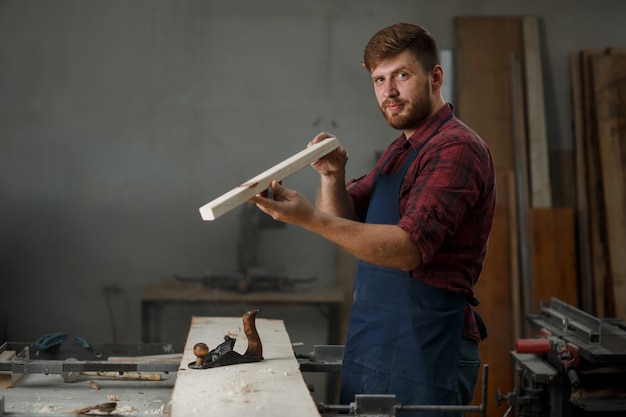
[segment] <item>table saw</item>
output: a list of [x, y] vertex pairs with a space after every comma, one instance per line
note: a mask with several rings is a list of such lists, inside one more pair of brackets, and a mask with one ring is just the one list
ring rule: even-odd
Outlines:
[[510, 404], [508, 411], [514, 411], [514, 416], [553, 417], [586, 417], [590, 416], [609, 417], [626, 415], [626, 323], [620, 319], [598, 319], [556, 298], [552, 298], [550, 304], [543, 302], [537, 315], [528, 315], [529, 324], [538, 331], [535, 338], [517, 340], [515, 350], [510, 353], [516, 376], [515, 390], [505, 396], [498, 392], [497, 397], [498, 403], [506, 401]]

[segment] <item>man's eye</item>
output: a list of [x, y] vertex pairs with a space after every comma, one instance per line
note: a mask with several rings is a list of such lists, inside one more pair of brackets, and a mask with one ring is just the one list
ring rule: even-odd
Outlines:
[[404, 79], [408, 77], [408, 74], [403, 72], [401, 72], [396, 75], [397, 80], [398, 79]]

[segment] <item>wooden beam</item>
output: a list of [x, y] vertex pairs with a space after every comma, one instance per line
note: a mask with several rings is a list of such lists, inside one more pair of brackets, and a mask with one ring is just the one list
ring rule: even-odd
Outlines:
[[[480, 134], [490, 147], [494, 159], [498, 186], [496, 211], [487, 255], [482, 273], [475, 289], [477, 296], [481, 301], [478, 311], [487, 321], [489, 336], [480, 345], [481, 359], [490, 365], [489, 385], [499, 387], [504, 392], [512, 387], [514, 382], [507, 349], [502, 347], [513, 346], [510, 265], [509, 209], [507, 176], [510, 171], [515, 170], [515, 145], [512, 128], [513, 116], [511, 90], [510, 57], [513, 53], [518, 60], [522, 57], [523, 49], [521, 19], [517, 17], [464, 16], [455, 18], [455, 65], [457, 69], [457, 113], [462, 120]], [[488, 400], [486, 415], [496, 415], [502, 412], [493, 395]]]
[[[0, 389], [5, 389], [14, 387], [15, 383], [25, 374], [14, 374], [11, 372], [0, 372]], [[16, 355], [16, 351], [12, 350], [7, 350], [0, 353], [0, 361], [11, 361]]]
[[569, 55], [570, 67], [571, 89], [574, 140], [576, 175], [576, 206], [577, 258], [581, 308], [586, 312], [592, 314], [597, 313], [594, 309], [594, 287], [592, 265], [591, 246], [590, 215], [589, 194], [587, 188], [587, 147], [585, 143], [585, 118], [583, 108], [584, 100], [582, 62], [582, 53], [573, 53]]
[[247, 339], [242, 328], [242, 317], [193, 317], [182, 359], [171, 398], [170, 417], [176, 417], [193, 415], [273, 417], [285, 413], [304, 417], [321, 416], [299, 369], [299, 364], [294, 354], [292, 345], [282, 320], [256, 319], [256, 325], [263, 347], [264, 361], [224, 366], [208, 369], [189, 369], [188, 364], [194, 361], [193, 346], [199, 342], [204, 342], [212, 349], [223, 341], [226, 334], [237, 339], [234, 349], [243, 355], [247, 347]]
[[533, 16], [523, 17], [524, 56], [526, 95], [526, 111], [528, 127], [528, 141], [531, 184], [531, 207], [537, 207], [544, 208], [552, 206], [549, 160], [545, 114], [544, 93], [539, 35], [538, 18]]
[[532, 256], [533, 260], [532, 269], [534, 304], [538, 310], [541, 300], [548, 301], [553, 297], [557, 297], [562, 301], [575, 307], [579, 306], [576, 260], [574, 208], [538, 208], [532, 209]]
[[626, 96], [626, 82], [623, 75], [626, 70], [626, 55], [601, 55], [592, 57], [592, 67], [599, 150], [601, 171], [605, 203], [606, 234], [608, 247], [608, 256], [615, 301], [615, 313], [617, 318], [626, 319], [626, 264], [623, 259], [624, 248], [626, 247], [626, 216], [625, 212], [626, 202], [626, 129], [624, 121], [626, 120], [626, 106], [623, 101]]
[[[519, 61], [523, 55], [523, 47], [521, 17], [512, 17], [483, 16], [477, 17], [464, 16], [455, 18], [455, 30], [456, 54], [455, 58], [457, 95], [457, 103], [455, 110], [461, 120], [478, 133], [488, 145], [493, 156], [498, 183], [497, 204], [506, 205], [508, 196], [506, 176], [510, 169], [515, 169], [515, 158], [514, 141], [512, 135], [512, 115], [510, 89], [510, 57], [512, 53]], [[487, 414], [498, 414], [495, 401]]]
[[512, 326], [513, 337], [517, 340], [523, 336], [522, 330], [524, 321], [521, 302], [522, 298], [521, 291], [520, 266], [519, 233], [518, 227], [519, 220], [517, 202], [515, 173], [510, 170], [507, 180], [509, 194], [508, 215], [509, 221], [510, 261], [510, 280], [511, 294], [510, 298], [511, 302]]
[[609, 267], [608, 251], [606, 242], [603, 189], [596, 117], [595, 113], [595, 98], [593, 86], [593, 77], [591, 69], [591, 60], [593, 56], [601, 54], [601, 52], [584, 49], [581, 53], [581, 64], [583, 131], [584, 152], [586, 168], [586, 185], [588, 210], [590, 253], [592, 277], [594, 292], [594, 311], [596, 316], [600, 318], [607, 317], [614, 317], [612, 289], [606, 284], [610, 274]]
[[530, 328], [524, 319], [527, 315], [536, 312], [536, 306], [532, 304], [533, 294], [532, 266], [531, 239], [529, 235], [532, 223], [530, 207], [527, 142], [527, 134], [524, 121], [524, 107], [522, 65], [512, 53], [510, 59], [511, 88], [512, 132], [515, 154], [515, 193], [509, 193], [515, 195], [515, 199], [508, 203], [517, 205], [516, 210], [517, 218], [509, 220], [517, 227], [516, 243], [519, 259], [517, 263], [519, 270], [519, 279], [522, 302], [521, 309], [521, 328], [522, 336], [529, 337]]
[[293, 174], [334, 150], [339, 146], [337, 138], [328, 138], [307, 148], [263, 172], [251, 179], [219, 197], [206, 204], [199, 209], [203, 220], [208, 221], [214, 220], [220, 216], [244, 203], [252, 197], [268, 188], [272, 180], [280, 181]]

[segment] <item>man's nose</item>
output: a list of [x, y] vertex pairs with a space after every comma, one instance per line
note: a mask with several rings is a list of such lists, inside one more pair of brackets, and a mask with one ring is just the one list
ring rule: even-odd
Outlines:
[[394, 82], [387, 82], [385, 86], [384, 91], [383, 93], [386, 98], [389, 98], [394, 97], [398, 95], [398, 91]]

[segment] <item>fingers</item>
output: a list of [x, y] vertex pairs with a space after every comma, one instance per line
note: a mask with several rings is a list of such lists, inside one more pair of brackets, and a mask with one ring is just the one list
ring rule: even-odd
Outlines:
[[295, 190], [283, 187], [278, 181], [272, 181], [270, 185], [273, 196], [265, 198], [260, 194], [255, 195], [249, 201], [256, 204], [258, 208], [276, 220], [282, 221], [291, 224], [302, 225], [309, 220], [314, 212], [314, 208], [310, 202], [301, 194]]
[[324, 140], [325, 139], [333, 137], [334, 138], [335, 136], [329, 133], [325, 132], [320, 132], [315, 136], [311, 142], [309, 142], [307, 146], [311, 146], [312, 145], [320, 142]]
[[348, 160], [348, 155], [347, 151], [344, 147], [340, 146], [337, 149], [337, 157], [346, 161]]
[[272, 196], [273, 200], [278, 201], [282, 200], [284, 195], [287, 189], [283, 187], [281, 182], [274, 180], [270, 183], [270, 187], [272, 191]]
[[[266, 203], [273, 200], [278, 201], [282, 200], [285, 193], [287, 189], [281, 186], [281, 182], [274, 180], [273, 179], [269, 186], [269, 188], [259, 193], [252, 197], [247, 201], [257, 204], [261, 202]], [[269, 194], [271, 190], [271, 195]]]
[[[261, 193], [258, 194], [248, 200], [249, 202], [253, 203], [262, 211], [269, 215], [276, 220], [279, 220], [280, 214], [283, 209], [281, 208], [287, 200], [285, 197], [289, 190], [282, 186], [279, 181], [273, 180], [270, 184], [269, 188]], [[272, 195], [268, 195], [270, 190]]]

